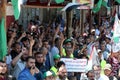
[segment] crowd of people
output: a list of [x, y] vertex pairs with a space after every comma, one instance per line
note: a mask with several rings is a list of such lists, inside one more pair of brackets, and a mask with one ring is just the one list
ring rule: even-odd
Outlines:
[[[47, 24], [45, 22], [45, 24], [40, 22], [39, 19], [31, 20], [30, 21], [26, 30], [22, 27], [25, 25], [21, 25], [16, 21], [11, 23], [7, 30], [7, 42], [8, 52], [5, 58], [5, 61], [0, 60], [0, 80], [119, 80], [120, 78], [120, 69], [119, 71], [120, 65], [120, 49], [112, 50], [112, 32], [113, 24], [111, 24], [111, 19], [107, 18], [102, 19], [101, 24], [102, 25], [94, 24], [93, 23], [91, 30], [89, 30], [89, 23], [85, 22], [84, 32], [85, 33], [81, 34], [77, 26], [79, 24], [75, 23], [74, 24], [72, 30], [72, 36], [69, 38], [67, 38], [66, 33], [66, 26], [64, 20], [61, 15], [60, 17], [56, 17]], [[94, 46], [97, 52], [94, 59], [92, 69], [85, 72], [69, 72], [67, 71], [65, 62], [61, 61], [61, 58], [80, 59], [85, 59], [90, 60], [91, 51], [90, 50], [91, 46]]]

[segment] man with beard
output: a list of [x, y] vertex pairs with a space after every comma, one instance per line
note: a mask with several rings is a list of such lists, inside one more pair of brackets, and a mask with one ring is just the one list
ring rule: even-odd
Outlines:
[[17, 80], [19, 74], [25, 67], [26, 62], [26, 58], [29, 56], [28, 51], [28, 49], [27, 48], [23, 48], [22, 50], [23, 51], [18, 54], [20, 55], [18, 55], [13, 59], [11, 63], [11, 67], [9, 68], [11, 68], [10, 71], [13, 76], [16, 77]]
[[30, 45], [29, 40], [27, 37], [23, 37], [21, 40], [22, 46], [29, 48]]
[[10, 53], [12, 60], [17, 56], [18, 56], [21, 51], [21, 47], [20, 43], [16, 42], [12, 44], [12, 49]]
[[89, 70], [91, 71], [87, 71], [89, 72], [86, 74], [88, 78], [88, 80], [95, 80], [95, 75], [93, 70]]
[[[26, 66], [20, 73], [17, 79], [18, 80], [36, 80], [35, 75], [39, 73], [39, 71], [35, 66], [35, 58], [31, 56], [29, 56], [28, 58], [27, 56], [26, 62]], [[40, 80], [41, 80], [41, 79], [40, 78]]]
[[67, 75], [67, 70], [65, 66], [65, 63], [62, 61], [60, 61], [60, 63], [59, 61], [57, 65], [58, 69], [57, 76], [56, 80], [68, 80]]
[[35, 55], [36, 64], [35, 62], [36, 67], [42, 72], [43, 75], [46, 71], [48, 71], [49, 70], [45, 64], [44, 65], [45, 61], [45, 57], [44, 54], [43, 54], [40, 52], [36, 52]]

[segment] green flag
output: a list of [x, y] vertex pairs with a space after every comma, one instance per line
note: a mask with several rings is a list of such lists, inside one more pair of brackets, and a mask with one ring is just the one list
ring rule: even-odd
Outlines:
[[114, 0], [117, 2], [120, 4], [120, 0]]
[[55, 1], [57, 4], [62, 3], [65, 1], [63, 0], [55, 0]]
[[4, 26], [5, 22], [4, 18], [3, 17], [0, 21], [0, 60], [4, 60], [2, 59], [6, 56], [7, 52], [7, 46], [6, 37], [5, 24]]
[[102, 4], [102, 0], [99, 0], [95, 7], [91, 10], [95, 13], [97, 13], [100, 9]]
[[102, 3], [102, 5], [108, 9], [109, 10], [110, 10], [110, 6], [108, 5], [108, 1], [110, 0], [103, 0]]
[[16, 20], [18, 20], [20, 15], [21, 5], [23, 2], [22, 0], [11, 0], [14, 12], [15, 21]]

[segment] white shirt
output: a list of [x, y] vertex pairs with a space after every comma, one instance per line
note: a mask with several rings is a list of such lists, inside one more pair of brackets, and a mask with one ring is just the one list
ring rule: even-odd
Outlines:
[[109, 78], [105, 75], [101, 75], [99, 79], [97, 80], [109, 80]]

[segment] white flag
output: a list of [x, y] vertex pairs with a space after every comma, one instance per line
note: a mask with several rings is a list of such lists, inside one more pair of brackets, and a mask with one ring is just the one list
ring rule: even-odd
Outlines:
[[113, 28], [113, 42], [116, 43], [120, 42], [119, 37], [120, 39], [120, 21], [117, 14], [115, 16], [115, 20]]

